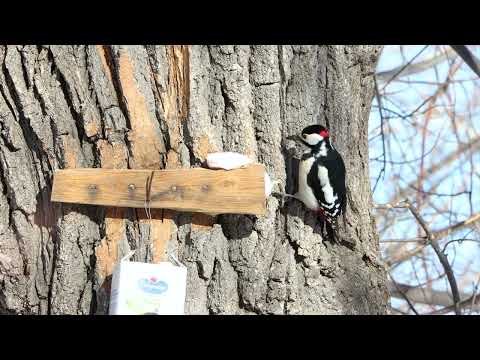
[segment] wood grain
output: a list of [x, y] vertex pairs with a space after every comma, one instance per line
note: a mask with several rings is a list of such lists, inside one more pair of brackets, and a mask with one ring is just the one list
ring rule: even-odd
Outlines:
[[123, 207], [143, 208], [145, 203], [148, 177], [154, 174], [151, 186], [150, 203], [150, 208], [161, 208], [193, 212], [222, 214], [226, 213], [264, 215], [266, 210], [264, 183], [264, 165], [253, 165], [246, 168], [228, 171], [197, 168], [193, 169], [159, 170], [154, 171], [150, 170], [92, 169], [75, 169], [57, 170], [54, 179], [51, 200], [55, 202], [62, 202], [108, 206]]

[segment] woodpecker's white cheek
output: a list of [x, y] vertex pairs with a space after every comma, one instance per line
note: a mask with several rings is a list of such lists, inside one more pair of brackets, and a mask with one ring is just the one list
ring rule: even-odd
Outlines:
[[308, 144], [313, 146], [317, 144], [324, 139], [323, 138], [323, 137], [318, 134], [309, 134], [304, 137], [305, 142], [309, 143]]

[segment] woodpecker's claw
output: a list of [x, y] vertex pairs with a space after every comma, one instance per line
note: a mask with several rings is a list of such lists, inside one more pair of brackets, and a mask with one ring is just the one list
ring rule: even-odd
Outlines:
[[295, 195], [288, 194], [284, 193], [276, 192], [272, 192], [272, 195], [276, 195], [281, 197], [284, 198], [288, 197], [289, 198], [294, 198], [298, 200], [298, 197]]

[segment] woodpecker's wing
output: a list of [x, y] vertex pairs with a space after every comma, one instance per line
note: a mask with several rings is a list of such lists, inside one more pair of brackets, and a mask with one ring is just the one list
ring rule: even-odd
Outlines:
[[339, 198], [340, 204], [340, 209], [342, 210], [342, 214], [345, 210], [346, 204], [346, 172], [345, 165], [343, 159], [340, 154], [335, 150], [332, 155], [333, 160], [329, 160], [338, 165], [333, 167], [333, 171], [331, 171], [332, 175], [331, 174], [332, 179], [331, 181], [336, 191]]

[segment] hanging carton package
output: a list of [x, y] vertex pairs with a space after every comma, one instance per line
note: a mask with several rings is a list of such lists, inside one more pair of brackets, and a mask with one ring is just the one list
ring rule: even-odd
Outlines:
[[112, 281], [110, 306], [109, 315], [141, 315], [145, 314], [160, 315], [183, 315], [185, 301], [187, 270], [183, 265], [177, 266], [169, 262], [163, 262], [156, 264], [125, 261], [130, 255], [121, 260], [113, 272]]

